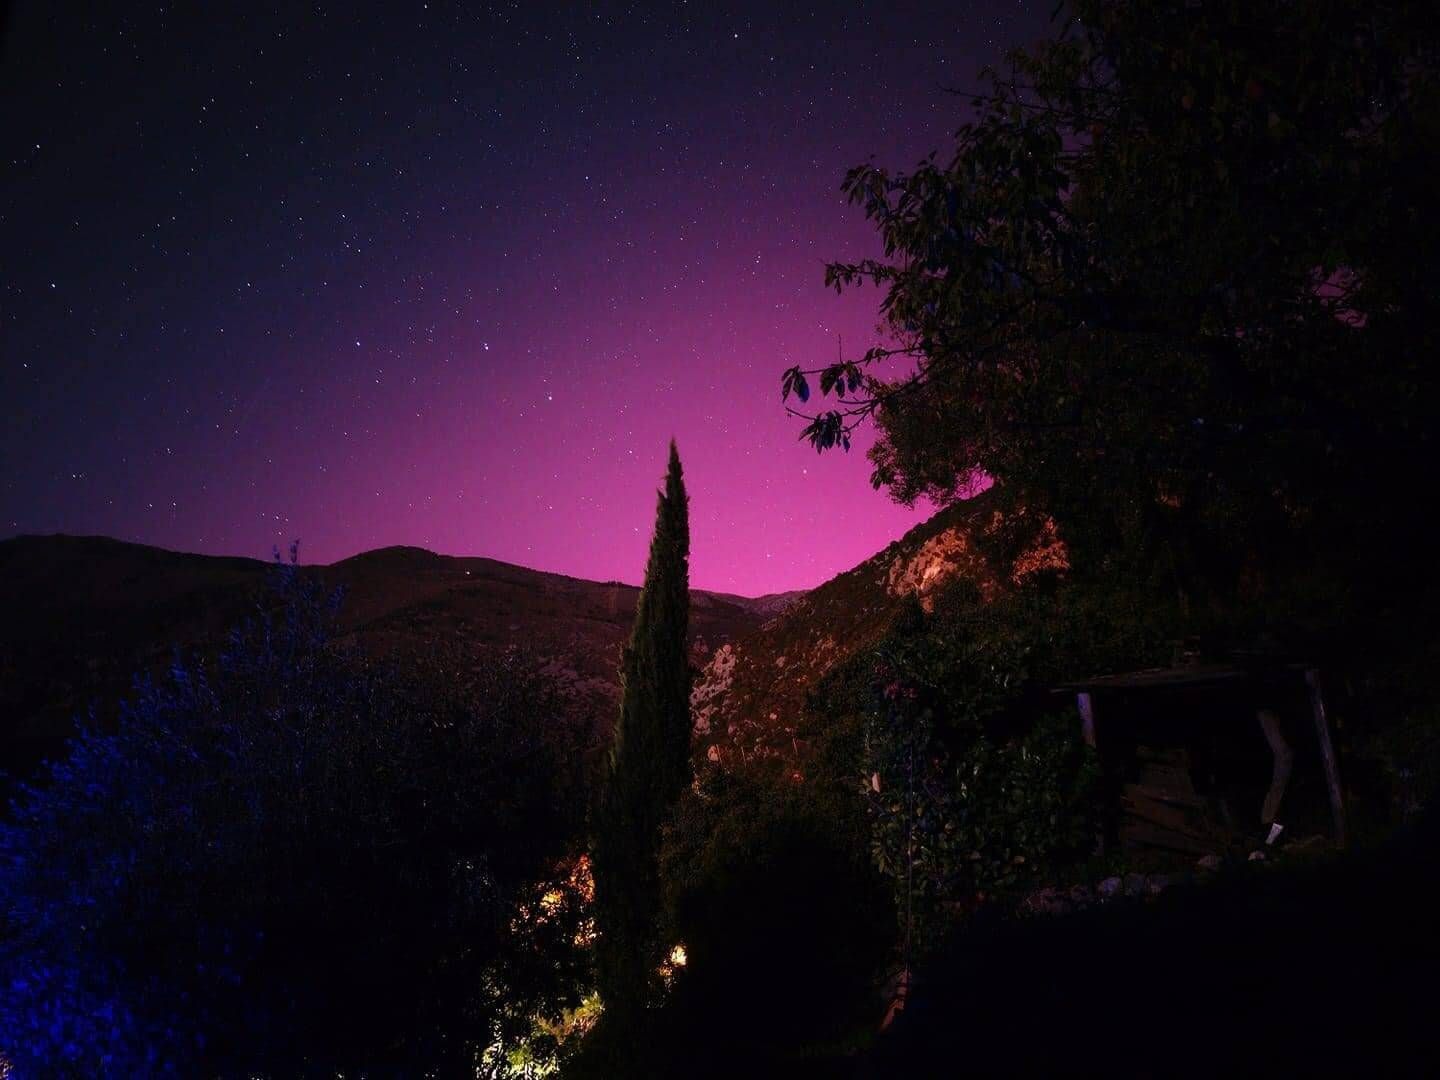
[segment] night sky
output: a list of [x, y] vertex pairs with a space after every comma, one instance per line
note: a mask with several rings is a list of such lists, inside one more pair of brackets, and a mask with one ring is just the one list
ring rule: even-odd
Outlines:
[[669, 436], [678, 438], [691, 497], [694, 585], [752, 594], [812, 586], [874, 553], [919, 519], [869, 487], [862, 453], [815, 455], [778, 400], [781, 369], [863, 349], [875, 340], [877, 292], [826, 292], [823, 261], [876, 253], [872, 227], [838, 193], [845, 169], [870, 157], [902, 168], [948, 143], [965, 110], [942, 86], [974, 86], [978, 68], [1043, 33], [1053, 3], [556, 5], [530, 4], [143, 5], [46, 3], [11, 5], [0, 72], [0, 533], [101, 533], [182, 550], [260, 556], [298, 536], [304, 561], [329, 561], [381, 545], [412, 544], [599, 579], [640, 580]]

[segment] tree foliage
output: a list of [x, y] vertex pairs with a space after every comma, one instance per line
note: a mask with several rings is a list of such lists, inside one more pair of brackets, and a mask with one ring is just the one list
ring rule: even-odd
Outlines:
[[1056, 579], [1011, 588], [987, 601], [960, 586], [938, 595], [929, 614], [917, 603], [901, 611], [882, 639], [824, 680], [811, 701], [804, 733], [827, 770], [843, 776], [848, 790], [867, 811], [868, 827], [861, 841], [890, 885], [903, 939], [917, 958], [944, 939], [982, 897], [1006, 903], [1036, 881], [1052, 881], [1091, 854], [1099, 824], [1097, 761], [1080, 740], [1079, 723], [1069, 708], [1058, 709], [1051, 687], [1079, 672], [1164, 662], [1173, 648], [1166, 632], [1175, 615], [1139, 589], [1123, 592], [1114, 583]]
[[[666, 924], [674, 940], [683, 942], [688, 957], [659, 1018], [680, 1061], [656, 1075], [698, 1071], [706, 1076], [774, 1071], [777, 1058], [803, 1056], [803, 1048], [832, 1043], [873, 1025], [875, 980], [892, 942], [894, 926], [887, 883], [870, 861], [868, 822], [851, 775], [834, 776], [813, 758], [801, 773], [778, 758], [760, 758], [747, 762], [701, 765], [694, 788], [682, 796], [664, 835], [661, 859]], [[707, 1046], [705, 1067], [695, 1068], [695, 1046]]]
[[834, 406], [810, 413], [803, 434], [819, 448], [845, 444], [858, 423], [877, 421], [873, 482], [902, 500], [957, 498], [980, 473], [994, 478], [1010, 505], [1051, 513], [1083, 565], [1142, 560], [1166, 573], [1186, 597], [1253, 586], [1307, 538], [1323, 537], [1333, 564], [1382, 551], [1412, 550], [1416, 520], [1404, 464], [1428, 453], [1437, 402], [1434, 360], [1440, 247], [1431, 189], [1440, 137], [1440, 39], [1430, 6], [1413, 0], [1213, 3], [1075, 1], [1039, 47], [1013, 52], [983, 92], [962, 95], [975, 109], [947, 160], [933, 156], [908, 173], [863, 164], [846, 175], [844, 191], [878, 227], [884, 258], [829, 265], [826, 280], [838, 290], [869, 281], [881, 287], [889, 342], [822, 368], [786, 371], [782, 391], [805, 402], [811, 376]]
[[623, 1020], [645, 1005], [658, 960], [656, 926], [659, 913], [658, 851], [662, 821], [691, 778], [689, 703], [692, 677], [688, 656], [689, 587], [688, 582], [689, 527], [688, 504], [678, 452], [672, 440], [664, 492], [658, 495], [656, 524], [632, 633], [622, 658], [622, 704], [598, 797], [592, 856], [595, 887], [596, 954], [598, 987], [608, 1013]]
[[282, 566], [277, 601], [234, 635], [218, 663], [176, 661], [167, 679], [139, 684], [116, 733], [82, 733], [42, 783], [23, 792], [0, 832], [0, 1033], [17, 1077], [252, 1076], [473, 1073], [484, 1049], [528, 1035], [535, 1021], [574, 1003], [586, 960], [574, 937], [582, 916], [578, 899], [565, 890], [562, 860], [578, 827], [578, 738], [566, 704], [522, 655], [462, 656], [443, 650], [403, 664], [364, 660], [330, 639], [330, 605], [300, 570]]
[[[988, 605], [955, 601], [927, 619], [917, 612], [899, 625], [864, 662], [860, 672], [872, 688], [862, 712], [861, 786], [872, 816], [871, 848], [877, 866], [892, 881], [907, 948], [918, 954], [942, 937], [957, 911], [966, 910], [978, 897], [1009, 893], [1086, 855], [1094, 843], [1096, 763], [1083, 745], [1072, 716], [1055, 716], [1043, 691], [1060, 665], [1077, 662], [1077, 637], [1089, 634], [1099, 652], [1107, 648], [1106, 626], [1098, 621], [1075, 634], [1063, 615], [1069, 605], [1053, 596], [1021, 593]], [[1126, 649], [1143, 649], [1144, 624], [1136, 621], [1120, 631]], [[1077, 595], [1077, 610], [1088, 608]]]
[[1081, 743], [1070, 716], [1049, 716], [1031, 730], [1003, 741], [982, 734], [959, 744], [931, 710], [907, 710], [906, 688], [897, 685], [868, 723], [865, 766], [869, 770], [865, 785], [875, 823], [870, 845], [877, 868], [892, 881], [907, 948], [919, 952], [942, 937], [956, 915], [980, 899], [1007, 894], [1090, 853], [1100, 821], [1094, 803], [1099, 767]]

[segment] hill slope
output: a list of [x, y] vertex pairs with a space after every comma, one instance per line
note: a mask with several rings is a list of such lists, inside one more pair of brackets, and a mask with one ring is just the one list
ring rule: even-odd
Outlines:
[[[253, 611], [264, 590], [269, 564], [259, 560], [184, 554], [104, 537], [24, 536], [0, 542], [0, 770], [25, 771], [73, 732], [73, 718], [95, 704], [99, 717], [110, 717], [137, 672], [162, 670], [175, 648], [205, 648], [219, 643], [227, 630]], [[630, 626], [640, 589], [615, 582], [601, 583], [537, 571], [488, 559], [448, 557], [417, 548], [395, 547], [370, 552], [333, 564], [303, 570], [345, 590], [340, 629], [370, 651], [403, 650], [446, 639], [479, 649], [521, 645], [547, 658], [554, 673], [600, 706], [614, 696], [619, 652]], [[750, 599], [697, 591], [693, 595], [692, 636], [699, 661], [715, 647], [756, 628], [774, 608], [775, 598]]]
[[1046, 545], [1028, 551], [1015, 565], [997, 573], [977, 549], [974, 537], [996, 524], [994, 500], [985, 494], [943, 509], [871, 558], [796, 599], [754, 633], [716, 649], [692, 694], [692, 711], [698, 735], [709, 742], [723, 742], [747, 752], [767, 746], [784, 746], [793, 733], [807, 695], [825, 675], [878, 641], [911, 596], [928, 609], [937, 593], [962, 579], [972, 582], [984, 596], [1040, 568], [1068, 566], [1062, 545], [1052, 537]]

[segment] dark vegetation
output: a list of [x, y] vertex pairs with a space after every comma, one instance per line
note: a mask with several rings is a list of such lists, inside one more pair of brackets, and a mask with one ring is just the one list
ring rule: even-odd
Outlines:
[[[75, 720], [93, 711], [100, 726], [114, 726], [118, 706], [138, 673], [158, 676], [167, 671], [177, 644], [192, 658], [213, 658], [232, 627], [250, 612], [267, 576], [266, 561], [190, 554], [103, 538], [56, 535], [0, 539], [0, 769], [13, 778], [30, 776], [38, 762], [55, 754], [75, 731]], [[557, 661], [555, 675], [571, 685], [608, 729], [616, 683], [616, 661], [629, 632], [640, 590], [633, 585], [596, 583], [480, 558], [450, 557], [411, 547], [393, 547], [365, 553], [327, 566], [305, 565], [300, 571], [327, 590], [342, 588], [346, 596], [331, 633], [374, 657], [428, 652], [436, 642], [478, 653], [516, 648]], [[748, 632], [765, 619], [764, 609], [752, 610], [739, 598], [697, 592], [691, 623], [694, 642], [712, 648]]]
[[[874, 481], [900, 499], [958, 500], [982, 475], [994, 484], [967, 523], [983, 573], [903, 610], [778, 718], [776, 739], [721, 731], [697, 762], [689, 758], [685, 495], [674, 455], [630, 644], [613, 748], [589, 793], [566, 706], [524, 660], [437, 660], [439, 679], [326, 645], [319, 601], [288, 576], [289, 603], [246, 629], [214, 670], [185, 667], [137, 696], [117, 734], [83, 736], [1, 832], [5, 1049], [22, 1075], [144, 1075], [163, 1061], [183, 1073], [313, 1075], [523, 1070], [563, 1057], [574, 1075], [896, 1075], [1372, 1069], [1390, 1053], [1423, 1072], [1435, 959], [1436, 593], [1427, 497], [1415, 465], [1434, 455], [1437, 241], [1432, 188], [1440, 130], [1439, 38], [1424, 3], [1079, 3], [1038, 48], [1011, 55], [948, 155], [899, 175], [864, 165], [844, 185], [882, 235], [884, 259], [829, 268], [834, 285], [878, 284], [893, 344], [823, 368], [785, 372], [789, 400], [830, 399], [803, 430], [818, 448], [847, 447], [856, 423], [875, 422]], [[1326, 673], [1357, 849], [1239, 864], [1161, 894], [1043, 918], [1024, 915], [1027, 893], [1126, 871], [1123, 851], [1097, 856], [1097, 764], [1052, 688], [1079, 675], [1168, 664], [1183, 641], [1205, 654], [1303, 658]], [[595, 875], [593, 950], [570, 857], [586, 847], [585, 806]], [[576, 1006], [596, 982], [607, 1009], [582, 1043]], [[1011, 572], [1057, 536], [1066, 562]], [[881, 1036], [881, 1017], [906, 986], [908, 1003]]]
[[768, 760], [732, 769], [702, 767], [697, 787], [682, 797], [666, 830], [662, 859], [664, 932], [685, 944], [687, 963], [620, 1062], [610, 1059], [608, 1070], [576, 1069], [576, 1075], [734, 1076], [790, 1071], [843, 1060], [873, 1032], [875, 985], [895, 937], [888, 884], [870, 860], [868, 823], [851, 778], [813, 772], [801, 780], [781, 761]]
[[[521, 654], [479, 659], [439, 651], [403, 664], [371, 662], [328, 641], [331, 610], [323, 595], [291, 567], [276, 567], [278, 593], [268, 611], [243, 626], [215, 665], [195, 666], [178, 659], [166, 678], [139, 686], [116, 733], [84, 733], [38, 787], [26, 790], [0, 832], [0, 905], [6, 920], [0, 946], [0, 1024], [7, 1054], [20, 1076], [317, 1075], [376, 1069], [407, 1075], [465, 1072], [492, 1043], [530, 1033], [536, 1015], [554, 1015], [575, 1002], [576, 974], [587, 961], [573, 940], [581, 914], [574, 893], [560, 888], [584, 807], [578, 790], [581, 735], [566, 706]], [[554, 887], [560, 900], [538, 903]]]
[[631, 1039], [651, 995], [654, 972], [665, 953], [656, 934], [659, 899], [658, 849], [661, 825], [690, 780], [690, 710], [691, 674], [687, 646], [689, 612], [688, 565], [690, 540], [687, 496], [678, 452], [672, 440], [664, 492], [659, 496], [656, 522], [634, 628], [622, 660], [622, 698], [611, 749], [600, 781], [593, 833], [592, 863], [595, 886], [596, 960], [597, 986], [607, 1010], [602, 1025]]
[[980, 1075], [1057, 1075], [1212, 1076], [1219, 1072], [1336, 1075], [1428, 1075], [1440, 1057], [1433, 1043], [1431, 974], [1440, 958], [1440, 933], [1433, 918], [1433, 898], [1440, 879], [1434, 821], [1413, 823], [1387, 842], [1346, 859], [1305, 866], [1235, 869], [1213, 882], [1178, 888], [1148, 902], [1131, 900], [1076, 914], [971, 926], [921, 972], [912, 1004], [869, 1061], [849, 1066], [837, 1063], [836, 1076], [948, 1075], [941, 1065], [959, 1054]]
[[809, 376], [839, 405], [816, 415], [804, 432], [821, 448], [869, 417], [879, 425], [874, 480], [898, 497], [952, 499], [980, 472], [992, 477], [1015, 541], [1058, 522], [1077, 569], [1176, 597], [1187, 620], [1233, 622], [1235, 606], [1258, 600], [1277, 633], [1353, 641], [1358, 617], [1387, 644], [1413, 623], [1395, 619], [1428, 555], [1425, 503], [1405, 462], [1427, 459], [1434, 436], [1437, 236], [1428, 206], [1440, 112], [1435, 36], [1422, 3], [1205, 5], [1079, 2], [1051, 40], [1016, 54], [972, 100], [979, 118], [961, 130], [953, 155], [897, 175], [869, 165], [851, 172], [845, 189], [882, 233], [887, 259], [829, 268], [835, 287], [877, 283], [896, 344], [813, 372], [787, 372], [786, 393], [808, 392]]
[[[1385, 920], [1384, 943], [1433, 955], [1434, 933], [1412, 895], [1434, 887], [1422, 847], [1379, 839], [1427, 803], [1437, 750], [1433, 563], [1426, 496], [1409, 464], [1434, 454], [1436, 278], [1440, 255], [1428, 191], [1440, 125], [1440, 41], [1425, 5], [1103, 3], [1067, 4], [1050, 40], [1011, 55], [983, 92], [963, 94], [977, 113], [952, 150], [902, 174], [865, 164], [846, 177], [845, 190], [879, 230], [884, 257], [827, 270], [837, 290], [872, 283], [882, 291], [888, 342], [821, 368], [787, 370], [781, 385], [816, 449], [846, 448], [858, 424], [876, 424], [873, 482], [901, 500], [957, 501], [984, 479], [993, 525], [970, 530], [995, 577], [1058, 534], [1070, 566], [971, 595], [953, 589], [930, 614], [915, 612], [853, 657], [812, 696], [796, 735], [770, 744], [817, 790], [813, 758], [839, 753], [845, 782], [866, 792], [875, 865], [888, 877], [904, 955], [917, 966], [915, 1013], [869, 1053], [880, 1076], [905, 1068], [1041, 1071], [1101, 1065], [1073, 1047], [1132, 1008], [1140, 1031], [1125, 1027], [1102, 1064], [1125, 1073], [1188, 1066], [1171, 1044], [1188, 1020], [1209, 1052], [1190, 1059], [1232, 1062], [1252, 1035], [1282, 1060], [1326, 1005], [1352, 1021], [1347, 1053], [1379, 1038], [1414, 1064], [1426, 1059], [1420, 1015], [1404, 992], [1405, 966], [1366, 953], [1370, 925]], [[1375, 850], [1310, 871], [1273, 867], [1175, 897], [1157, 911], [1130, 905], [1041, 927], [1004, 918], [1024, 889], [1124, 868], [1087, 864], [1093, 763], [1052, 718], [1051, 686], [1079, 675], [1167, 664], [1186, 642], [1207, 657], [1302, 658], [1323, 668], [1356, 818]], [[805, 1043], [776, 1041], [769, 1062], [799, 1068]], [[1318, 1043], [1290, 1057], [1323, 1063]], [[758, 750], [746, 736], [731, 758]]]

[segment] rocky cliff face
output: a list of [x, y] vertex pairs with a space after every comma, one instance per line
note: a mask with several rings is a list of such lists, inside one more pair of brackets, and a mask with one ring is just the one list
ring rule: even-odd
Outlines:
[[1052, 531], [1008, 567], [993, 567], [977, 547], [976, 538], [999, 524], [993, 499], [983, 495], [943, 510], [871, 558], [795, 600], [757, 630], [715, 651], [697, 682], [691, 700], [696, 731], [714, 758], [726, 746], [744, 754], [792, 744], [806, 697], [826, 675], [880, 639], [909, 597], [917, 597], [923, 609], [932, 610], [937, 596], [963, 579], [988, 600], [1009, 583], [1043, 569], [1067, 567], [1064, 547]]

